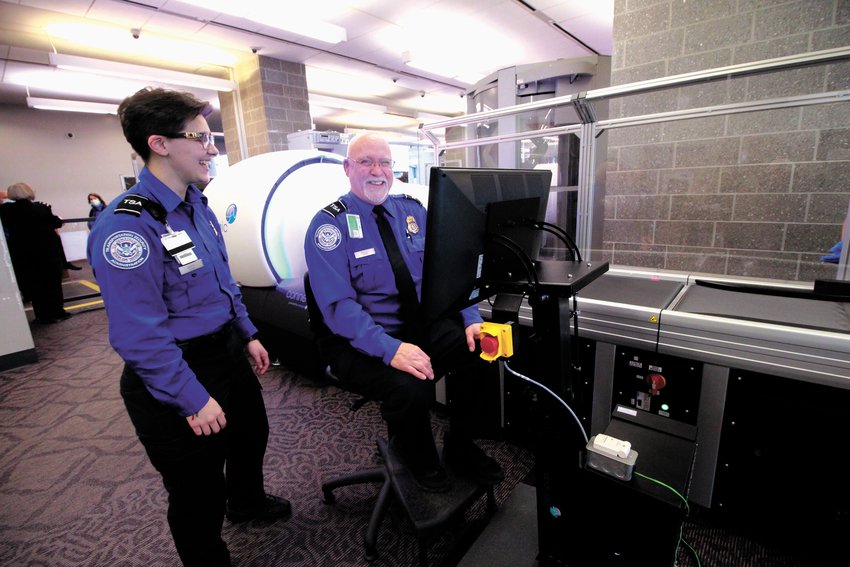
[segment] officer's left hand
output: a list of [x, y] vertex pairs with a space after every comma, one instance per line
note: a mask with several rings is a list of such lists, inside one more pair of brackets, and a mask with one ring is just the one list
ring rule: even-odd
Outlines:
[[186, 417], [187, 422], [197, 436], [203, 435], [207, 436], [218, 433], [225, 427], [227, 423], [224, 412], [218, 403], [214, 398], [210, 397], [206, 404], [195, 414]]
[[470, 352], [474, 352], [476, 348], [475, 340], [479, 339], [481, 331], [481, 323], [474, 323], [466, 327], [465, 332], [467, 344]]
[[421, 380], [434, 380], [434, 373], [429, 356], [419, 347], [412, 343], [401, 343], [390, 363], [393, 368], [406, 372]]
[[270, 362], [268, 353], [259, 340], [255, 339], [246, 344], [246, 348], [248, 353], [251, 358], [257, 373], [261, 375], [265, 373], [269, 366]]

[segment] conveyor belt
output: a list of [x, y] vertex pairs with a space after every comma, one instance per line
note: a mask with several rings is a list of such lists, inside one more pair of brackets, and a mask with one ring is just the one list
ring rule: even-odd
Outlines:
[[744, 292], [730, 289], [717, 289], [697, 284], [687, 289], [681, 300], [675, 307], [674, 311], [738, 319], [825, 331], [850, 333], [850, 302], [827, 301], [797, 297], [784, 297], [774, 294], [767, 295], [758, 293], [754, 288], [743, 288]]
[[626, 304], [659, 309], [665, 309], [684, 286], [680, 282], [657, 279], [640, 279], [632, 277], [605, 274], [585, 288], [580, 294], [580, 300], [589, 299]]

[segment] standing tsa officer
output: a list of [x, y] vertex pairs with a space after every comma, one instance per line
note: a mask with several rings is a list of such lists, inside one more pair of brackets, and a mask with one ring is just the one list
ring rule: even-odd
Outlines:
[[187, 93], [147, 88], [123, 100], [118, 111], [126, 140], [145, 162], [137, 185], [114, 200], [100, 215], [88, 239], [88, 259], [99, 283], [108, 318], [110, 343], [125, 362], [119, 389], [139, 438], [168, 491], [168, 522], [179, 555], [185, 566], [230, 566], [230, 555], [220, 533], [225, 513], [231, 522], [289, 517], [291, 509], [289, 501], [265, 494], [262, 470], [269, 430], [260, 384], [245, 355], [245, 351], [260, 375], [266, 371], [270, 362], [242, 303], [240, 291], [230, 274], [227, 251], [215, 216], [196, 184], [210, 182], [210, 160], [218, 154], [205, 117], [210, 106]]
[[305, 236], [305, 253], [311, 288], [324, 323], [333, 336], [320, 339], [320, 349], [344, 387], [381, 402], [381, 411], [388, 428], [390, 450], [405, 462], [415, 481], [424, 491], [443, 492], [451, 486], [438, 454], [431, 427], [430, 411], [435, 395], [435, 380], [451, 370], [450, 430], [444, 438], [443, 458], [478, 482], [494, 485], [504, 478], [500, 465], [484, 453], [472, 440], [473, 423], [467, 408], [474, 406], [482, 362], [474, 351], [482, 320], [476, 305], [438, 321], [425, 330], [419, 318], [425, 235], [426, 210], [416, 199], [403, 195], [388, 195], [393, 181], [391, 150], [386, 140], [376, 134], [361, 134], [350, 143], [344, 169], [350, 184], [350, 191], [315, 215]]

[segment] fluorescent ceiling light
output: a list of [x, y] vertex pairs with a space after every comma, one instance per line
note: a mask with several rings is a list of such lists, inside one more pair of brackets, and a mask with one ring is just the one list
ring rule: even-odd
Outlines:
[[[340, 43], [347, 40], [347, 32], [345, 28], [322, 21], [319, 17], [320, 12], [327, 16], [327, 0], [323, 2], [316, 2], [316, 15], [305, 15], [310, 8], [309, 4], [302, 3], [295, 9], [270, 8], [269, 0], [242, 0], [235, 2], [231, 0], [179, 0], [180, 2], [233, 16], [242, 18], [287, 32], [332, 44]], [[345, 5], [338, 2], [337, 9]]]
[[387, 112], [387, 107], [382, 105], [344, 99], [322, 95], [309, 95], [309, 101], [310, 105], [316, 105], [322, 107], [378, 114], [382, 114]]
[[[397, 25], [387, 27], [377, 33], [377, 39], [383, 46], [400, 54], [404, 64], [437, 75], [472, 84], [494, 71], [524, 61], [526, 48], [520, 43], [512, 39], [507, 30], [501, 31], [495, 22], [489, 21], [486, 16], [471, 12], [456, 12], [429, 5], [424, 8], [406, 13], [397, 20]], [[451, 41], [433, 42], [433, 29], [439, 29], [441, 37], [451, 38]]]
[[61, 98], [86, 97], [101, 99], [121, 100], [142, 88], [149, 83], [130, 81], [123, 79], [99, 76], [63, 70], [48, 66], [25, 64], [10, 62], [7, 66], [3, 82], [54, 93]]
[[103, 114], [117, 114], [118, 105], [114, 104], [69, 100], [32, 97], [26, 97], [28, 107], [39, 109], [77, 112]]
[[380, 129], [405, 128], [412, 128], [418, 126], [418, 122], [416, 119], [397, 115], [368, 113], [352, 112], [333, 118], [334, 122], [348, 125], [352, 125], [363, 128]]
[[45, 30], [51, 39], [61, 39], [111, 53], [128, 54], [148, 60], [154, 59], [191, 65], [209, 64], [227, 67], [232, 67], [238, 62], [239, 56], [234, 51], [198, 42], [161, 36], [145, 30], [136, 38], [128, 28], [80, 23], [63, 22], [46, 26]]
[[465, 61], [461, 58], [429, 53], [429, 56], [415, 55], [411, 51], [407, 51], [402, 54], [403, 63], [410, 67], [433, 74], [455, 79], [468, 84], [474, 84], [486, 76], [488, 72], [482, 69], [481, 63], [477, 60]]
[[161, 69], [131, 64], [53, 53], [49, 54], [50, 63], [61, 69], [70, 70], [142, 81], [148, 81], [227, 92], [233, 91], [237, 87], [234, 81], [175, 71]]

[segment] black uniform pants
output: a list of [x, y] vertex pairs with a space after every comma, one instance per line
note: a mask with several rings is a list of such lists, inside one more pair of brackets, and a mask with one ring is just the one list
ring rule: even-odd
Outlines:
[[60, 257], [48, 254], [41, 256], [34, 252], [32, 257], [14, 264], [18, 286], [25, 301], [31, 301], [35, 318], [40, 321], [49, 322], [65, 315], [62, 282], [63, 265]]
[[260, 385], [245, 356], [242, 343], [231, 330], [193, 340], [182, 345], [184, 359], [210, 394], [223, 408], [228, 425], [219, 433], [208, 436], [196, 436], [185, 419], [173, 409], [156, 401], [136, 374], [126, 366], [121, 378], [121, 393], [132, 422], [152, 464], [162, 476], [168, 495], [168, 522], [180, 558], [185, 566], [230, 566], [230, 556], [221, 534], [227, 500], [239, 506], [249, 506], [262, 500], [265, 495], [262, 469], [269, 431], [269, 427]]
[[469, 351], [466, 343], [464, 327], [460, 319], [444, 319], [435, 323], [427, 333], [428, 337], [420, 346], [429, 356], [435, 373], [435, 380], [422, 380], [385, 364], [381, 359], [363, 354], [338, 337], [333, 337], [321, 343], [320, 348], [327, 359], [334, 374], [346, 389], [380, 402], [382, 416], [387, 424], [389, 436], [395, 437], [398, 444], [404, 448], [412, 467], [432, 467], [438, 463], [438, 455], [431, 427], [430, 410], [434, 404], [436, 379], [448, 375], [450, 398], [448, 408], [452, 435], [469, 438], [472, 430], [472, 415], [466, 411], [472, 407], [477, 389], [481, 387], [479, 369], [482, 362], [478, 355]]

